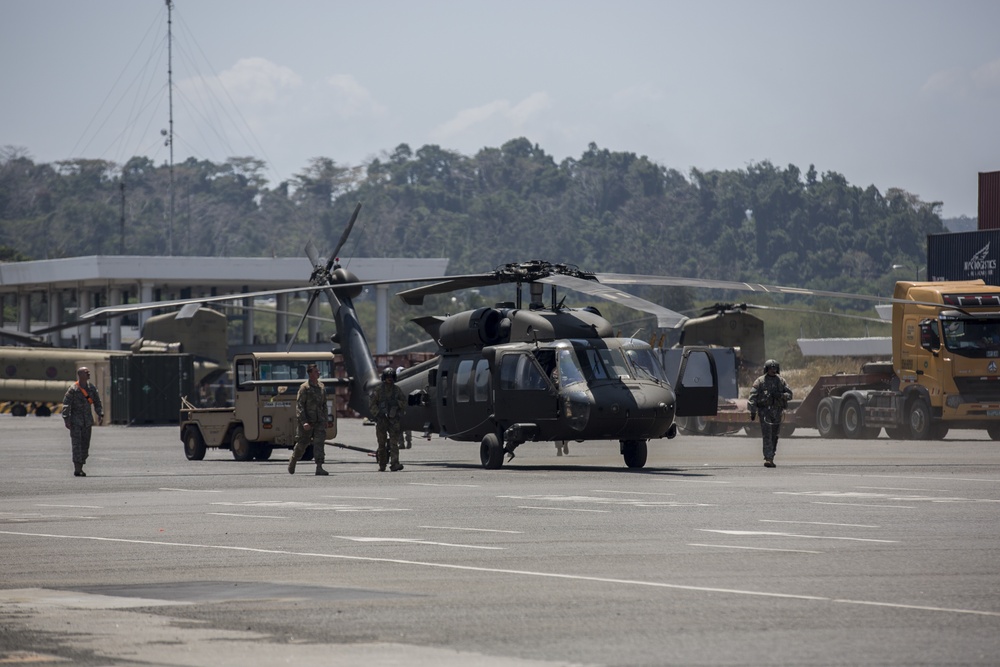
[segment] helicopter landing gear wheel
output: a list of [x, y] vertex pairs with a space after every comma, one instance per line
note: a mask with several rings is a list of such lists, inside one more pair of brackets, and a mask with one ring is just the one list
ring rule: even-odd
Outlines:
[[621, 452], [627, 467], [633, 469], [640, 469], [644, 467], [647, 457], [647, 442], [644, 440], [627, 440], [621, 442]]
[[503, 463], [504, 452], [499, 437], [495, 434], [491, 433], [484, 436], [481, 442], [480, 455], [482, 465], [486, 469], [499, 469]]

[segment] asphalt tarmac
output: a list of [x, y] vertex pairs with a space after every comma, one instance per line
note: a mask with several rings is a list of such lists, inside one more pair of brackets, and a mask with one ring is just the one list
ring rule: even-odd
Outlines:
[[[379, 473], [373, 459], [357, 451], [328, 449], [328, 477], [314, 477], [312, 464], [302, 461], [294, 477], [286, 472], [287, 450], [276, 450], [270, 461], [238, 463], [225, 451], [210, 450], [203, 462], [186, 461], [176, 427], [96, 427], [86, 478], [73, 478], [68, 434], [60, 418], [0, 417], [0, 664], [145, 665], [879, 665], [998, 665], [1000, 652], [1000, 446], [982, 432], [956, 431], [940, 442], [822, 440], [806, 429], [780, 442], [776, 470], [762, 467], [760, 441], [744, 436], [679, 438], [651, 443], [646, 469], [626, 470], [615, 442], [570, 443], [568, 456], [557, 457], [553, 443], [526, 443], [500, 471], [479, 466], [478, 444], [415, 438], [413, 448], [400, 453], [406, 470]], [[358, 420], [342, 420], [337, 441], [371, 448], [375, 432]]]

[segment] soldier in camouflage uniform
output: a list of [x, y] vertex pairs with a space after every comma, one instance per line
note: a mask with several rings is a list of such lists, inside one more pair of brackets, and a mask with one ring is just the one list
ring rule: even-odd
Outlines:
[[773, 461], [776, 451], [784, 410], [792, 396], [792, 392], [785, 381], [780, 375], [780, 365], [775, 359], [768, 359], [765, 364], [765, 374], [756, 379], [749, 395], [748, 400], [751, 420], [755, 420], [758, 412], [761, 418], [760, 422], [763, 444], [764, 466], [771, 468], [776, 467]]
[[405, 411], [406, 400], [402, 392], [395, 384], [396, 370], [391, 367], [386, 367], [381, 374], [382, 383], [373, 390], [369, 397], [369, 409], [375, 422], [378, 447], [376, 456], [380, 471], [385, 471], [388, 462], [392, 471], [402, 470], [404, 466], [399, 463], [399, 444], [402, 433], [401, 419]]
[[[320, 381], [320, 372], [316, 364], [308, 364], [307, 369], [308, 380], [299, 387], [296, 402], [296, 443], [288, 463], [288, 473], [294, 474], [297, 461], [302, 458], [308, 446], [312, 445], [316, 467], [315, 474], [325, 476], [329, 474], [323, 467], [325, 459], [325, 441], [327, 437], [326, 425], [329, 418], [325, 387]], [[331, 438], [336, 436], [336, 419], [334, 414], [333, 419], [334, 426]]]
[[89, 454], [92, 428], [94, 421], [93, 411], [96, 411], [98, 425], [103, 424], [103, 406], [96, 387], [90, 381], [90, 370], [81, 366], [77, 371], [78, 381], [70, 386], [64, 397], [62, 414], [66, 428], [70, 430], [72, 449], [72, 459], [74, 466], [74, 476], [86, 477], [83, 467]]

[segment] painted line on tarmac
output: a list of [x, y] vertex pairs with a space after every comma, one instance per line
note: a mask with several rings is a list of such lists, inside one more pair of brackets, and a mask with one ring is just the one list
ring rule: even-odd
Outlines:
[[454, 530], [459, 531], [487, 532], [494, 533], [523, 534], [523, 531], [510, 530], [490, 529], [463, 527], [433, 526], [418, 526], [419, 528], [428, 529]]
[[195, 489], [172, 488], [166, 487], [162, 487], [158, 490], [165, 491], [187, 492], [198, 493], [222, 493], [222, 490]]
[[519, 509], [545, 510], [562, 511], [588, 512], [595, 513], [608, 513], [611, 511], [609, 510], [587, 509], [581, 508], [549, 507], [537, 506], [518, 506]]
[[800, 521], [786, 520], [780, 520], [760, 519], [759, 522], [776, 523], [805, 524], [812, 525], [821, 525], [841, 527], [879, 528], [882, 527], [878, 525], [858, 524], [837, 523], [829, 522]]
[[896, 543], [900, 542], [896, 540], [887, 540], [871, 538], [860, 538], [836, 536], [829, 536], [798, 534], [769, 531], [724, 530], [712, 529], [696, 529], [700, 531], [739, 536], [765, 536], [794, 538], [834, 540], [867, 542], [888, 543]]
[[853, 473], [832, 473], [806, 472], [805, 475], [840, 477], [882, 478], [945, 481], [953, 482], [955, 481], [978, 482], [995, 483], [1000, 482], [1000, 479], [978, 478], [937, 477], [933, 476], [905, 476]]
[[951, 490], [939, 489], [928, 489], [908, 488], [886, 487], [864, 486], [858, 486], [855, 488], [877, 490], [900, 491], [923, 492], [934, 492], [951, 493]]
[[520, 570], [364, 556], [310, 552], [298, 552], [286, 550], [176, 542], [85, 536], [31, 533], [0, 530], [0, 535], [131, 544], [164, 547], [240, 552], [265, 555], [272, 555], [377, 563], [386, 563], [461, 571], [556, 579], [675, 590], [809, 601], [854, 604], [865, 604], [890, 608], [993, 617], [1000, 617], [1000, 611], [995, 611], [910, 605], [898, 603], [839, 599], [821, 596], [779, 593], [738, 589], [687, 585], [658, 582], [524, 570]]
[[626, 491], [604, 490], [593, 490], [592, 493], [613, 493], [629, 495], [644, 495], [667, 496], [676, 496], [676, 493], [645, 492]]
[[256, 515], [232, 513], [212, 512], [205, 513], [209, 515], [245, 518], [277, 519], [284, 519], [289, 518], [284, 516], [262, 515]]
[[97, 509], [103, 509], [103, 506], [77, 505], [51, 504], [36, 504], [37, 507], [53, 507], [74, 508]]
[[698, 547], [749, 550], [776, 552], [805, 553], [810, 554], [823, 554], [824, 552], [819, 551], [786, 549], [742, 546], [710, 544], [692, 543], [687, 546]]
[[883, 508], [904, 509], [916, 509], [916, 506], [905, 506], [887, 505], [840, 502], [834, 502], [813, 501], [809, 504], [812, 504], [842, 506], [850, 506], [861, 507], [878, 508], [885, 509]]
[[322, 495], [321, 498], [343, 499], [350, 500], [373, 500], [396, 501], [400, 499], [391, 497], [376, 497], [354, 496], [332, 495]]
[[480, 488], [481, 485], [467, 484], [452, 484], [430, 483], [414, 482], [410, 482], [409, 485], [420, 486], [445, 487], [453, 487], [476, 488]]
[[460, 548], [490, 550], [506, 550], [502, 547], [478, 545], [467, 545], [429, 541], [407, 538], [355, 537], [357, 536], [344, 536], [334, 535], [333, 538], [365, 543], [399, 543], [414, 544]]

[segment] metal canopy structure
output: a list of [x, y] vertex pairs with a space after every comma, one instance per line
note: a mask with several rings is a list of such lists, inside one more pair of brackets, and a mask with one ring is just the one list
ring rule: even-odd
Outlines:
[[[306, 286], [313, 267], [305, 256], [292, 258], [141, 256], [87, 256], [81, 257], [0, 264], [0, 298], [5, 305], [12, 298], [17, 304], [16, 331], [25, 332], [61, 324], [65, 304], [75, 304], [79, 314], [99, 305], [115, 305], [130, 301], [153, 301]], [[363, 280], [397, 280], [445, 275], [448, 262], [446, 258], [353, 258], [343, 264]], [[376, 286], [377, 319], [375, 352], [382, 354], [388, 351], [388, 286]], [[91, 326], [82, 326], [49, 335], [51, 342], [62, 345], [65, 334], [79, 347], [91, 347]], [[32, 298], [44, 298], [48, 304], [48, 321], [34, 324], [30, 318]], [[115, 319], [109, 327], [107, 348], [121, 348], [121, 319]], [[244, 343], [253, 343], [252, 310], [244, 315]], [[278, 312], [279, 341], [288, 333], [287, 316]], [[287, 296], [279, 295], [276, 304], [276, 311], [287, 311]], [[316, 340], [315, 324], [310, 326], [310, 340]], [[139, 321], [140, 326], [150, 314], [144, 312]], [[11, 328], [11, 323], [0, 320], [0, 326]]]

